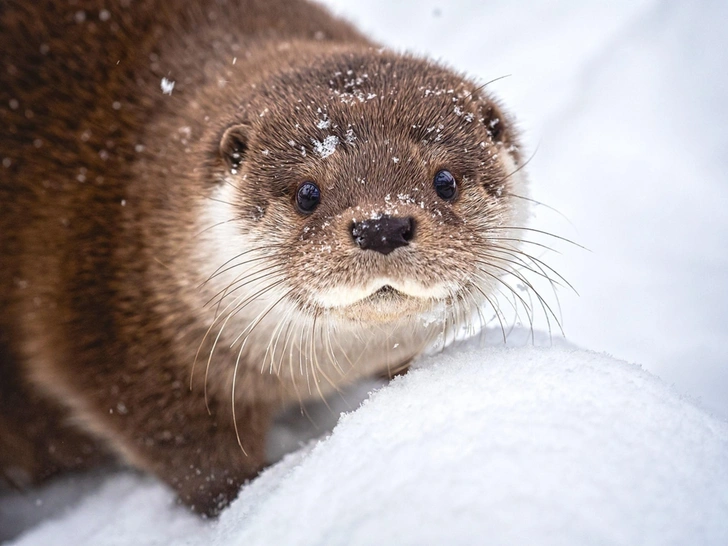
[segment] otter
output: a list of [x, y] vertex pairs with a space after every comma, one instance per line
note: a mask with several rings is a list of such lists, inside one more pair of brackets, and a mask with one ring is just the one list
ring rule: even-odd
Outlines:
[[432, 61], [388, 51], [318, 5], [304, 0], [112, 0], [36, 1], [5, 0], [0, 8], [0, 411], [0, 468], [3, 481], [20, 487], [112, 459], [155, 475], [172, 487], [182, 502], [200, 514], [215, 516], [265, 465], [265, 436], [273, 415], [283, 407], [330, 394], [361, 377], [401, 370], [423, 350], [446, 343], [464, 329], [477, 330], [514, 255], [525, 221], [523, 160], [513, 122], [483, 86]]

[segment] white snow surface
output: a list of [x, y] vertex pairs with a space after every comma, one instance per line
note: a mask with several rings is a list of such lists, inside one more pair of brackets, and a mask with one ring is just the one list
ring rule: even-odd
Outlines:
[[560, 251], [539, 256], [568, 279], [581, 295], [559, 292], [561, 315], [568, 340], [643, 365], [644, 369], [607, 356], [568, 347], [537, 348], [509, 339], [516, 348], [459, 346], [421, 362], [417, 369], [376, 392], [363, 406], [345, 415], [329, 437], [297, 449], [337, 418], [322, 407], [311, 411], [319, 428], [292, 419], [275, 430], [271, 452], [277, 456], [295, 450], [243, 489], [239, 498], [216, 522], [202, 522], [174, 504], [173, 494], [151, 478], [124, 472], [63, 480], [37, 491], [0, 498], [0, 541], [27, 527], [13, 545], [384, 544], [728, 544], [728, 342], [728, 253], [728, 153], [728, 2], [715, 0], [693, 3], [658, 0], [618, 0], [601, 4], [571, 0], [477, 1], [324, 1], [383, 44], [429, 55], [484, 82], [507, 75], [489, 86], [520, 122], [527, 156], [536, 151], [528, 167], [533, 197], [546, 205], [537, 208], [533, 226], [569, 238], [589, 248], [588, 252], [552, 239], [539, 239]]
[[42, 524], [12, 543], [16, 546], [51, 544], [56, 546], [284, 544], [288, 545], [431, 544], [557, 544], [728, 545], [728, 424], [704, 412], [655, 377], [639, 368], [604, 355], [566, 347], [477, 348], [470, 342], [425, 359], [416, 368], [377, 391], [358, 410], [344, 415], [330, 436], [289, 455], [246, 487], [217, 522], [203, 522], [173, 503], [172, 493], [150, 479], [128, 474], [107, 476], [96, 490], [67, 513]]

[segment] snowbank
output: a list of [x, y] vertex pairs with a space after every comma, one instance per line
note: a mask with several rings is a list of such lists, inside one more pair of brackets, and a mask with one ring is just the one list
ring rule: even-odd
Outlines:
[[424, 360], [416, 369], [374, 393], [357, 411], [344, 415], [330, 436], [283, 459], [246, 488], [216, 524], [200, 522], [172, 503], [172, 495], [157, 483], [128, 474], [109, 477], [101, 487], [64, 516], [41, 525], [13, 543], [19, 546], [37, 545], [206, 544], [481, 544], [728, 544], [728, 425], [683, 399], [655, 377], [636, 367], [603, 355], [567, 348], [472, 348], [462, 346]]

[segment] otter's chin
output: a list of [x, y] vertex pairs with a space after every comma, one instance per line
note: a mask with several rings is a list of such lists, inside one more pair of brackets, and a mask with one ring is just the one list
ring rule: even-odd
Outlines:
[[394, 322], [424, 313], [432, 308], [432, 300], [411, 296], [397, 290], [389, 286], [385, 286], [370, 295], [352, 304], [346, 306], [331, 308], [330, 312], [348, 320], [358, 322], [381, 323]]

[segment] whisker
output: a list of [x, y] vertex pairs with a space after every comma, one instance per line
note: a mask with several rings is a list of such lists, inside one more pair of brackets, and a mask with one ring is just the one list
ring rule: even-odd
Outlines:
[[[270, 278], [285, 276], [287, 275], [282, 269], [282, 264], [274, 264], [264, 268], [255, 270], [247, 274], [243, 273], [237, 279], [233, 281], [224, 288], [220, 290], [207, 301], [203, 306], [208, 307], [211, 303], [219, 305], [223, 300], [244, 287], [256, 282]], [[216, 301], [217, 297], [220, 299]]]
[[[553, 268], [538, 258], [520, 249], [511, 247], [506, 249], [506, 250], [523, 256], [532, 261], [541, 271], [545, 273], [542, 268], [548, 269], [552, 273], [557, 276], [559, 280], [559, 284], [562, 283], [577, 295], [579, 295], [579, 293], [572, 284]], [[506, 247], [501, 247], [493, 244], [492, 248], [502, 250]], [[551, 276], [546, 275], [547, 279]]]
[[[302, 416], [304, 413], [312, 424], [313, 422], [304, 405], [298, 386], [293, 369], [293, 355], [295, 346], [295, 342], [292, 342], [289, 354], [289, 375], [295, 392], [299, 402], [300, 409]], [[299, 347], [299, 358], [301, 351]]]
[[521, 295], [516, 292], [513, 287], [512, 287], [497, 275], [494, 274], [484, 269], [480, 269], [480, 272], [487, 275], [493, 279], [500, 283], [512, 293], [522, 304], [526, 312], [527, 316], [530, 326], [532, 337], [533, 339], [533, 322], [534, 314], [532, 309], [530, 305], [523, 299]]
[[309, 396], [311, 395], [310, 381], [309, 376], [308, 369], [307, 365], [304, 369], [303, 363], [304, 347], [304, 328], [302, 328], [300, 337], [299, 342], [299, 371], [302, 378], [305, 372], [307, 385]]
[[[535, 266], [540, 270], [536, 271], [529, 267], [521, 257], [510, 253], [506, 253], [512, 256], [519, 261], [515, 261], [495, 256], [481, 255], [501, 262], [511, 264], [517, 267], [522, 267], [546, 279], [550, 285], [556, 302], [559, 309], [559, 315], [561, 315], [561, 309], [559, 297], [555, 286], [564, 287], [561, 283], [553, 280], [538, 262], [533, 262]], [[529, 259], [534, 260], [532, 258], [526, 255]], [[573, 289], [574, 288], [569, 285]]]
[[232, 222], [233, 222], [237, 219], [234, 217], [224, 221], [218, 222], [208, 227], [203, 229], [197, 233], [193, 235], [193, 239], [198, 237], [204, 233], [222, 225]]
[[536, 147], [528, 159], [520, 165], [513, 170], [512, 172], [497, 180], [495, 184], [497, 185], [501, 184], [519, 172], [527, 166], [534, 158], [539, 148], [539, 143]]
[[[489, 244], [493, 241], [504, 241], [513, 242], [519, 244], [528, 244], [536, 246], [559, 255], [563, 254], [554, 248], [539, 242], [533, 241], [526, 239], [513, 238], [503, 237], [488, 237], [486, 240]], [[514, 249], [517, 247], [508, 247]]]
[[[198, 361], [200, 352], [212, 329], [218, 321], [222, 319], [222, 314], [217, 314], [216, 310], [216, 314], [201, 341], [199, 345], [194, 359], [190, 376], [190, 391], [193, 387], [193, 382], [196, 363]], [[245, 294], [241, 294], [228, 304], [222, 312], [223, 314], [230, 308], [238, 303], [240, 299], [245, 297]], [[230, 316], [228, 315], [216, 339], [219, 339], [221, 332]], [[253, 297], [258, 296], [255, 293]], [[209, 360], [208, 365], [209, 367]]]
[[270, 260], [275, 263], [279, 263], [283, 262], [283, 258], [275, 258], [269, 255], [263, 255], [240, 262], [229, 266], [223, 269], [219, 269], [213, 274], [204, 281], [200, 286], [200, 288], [207, 284], [211, 280], [229, 271], [247, 264], [262, 260]]
[[[490, 305], [494, 310], [495, 315], [500, 325], [502, 333], [504, 345], [506, 342], [506, 334], [504, 325], [501, 319], [498, 306], [495, 305], [479, 286], [472, 284], [471, 286], [477, 290], [484, 298]], [[475, 305], [482, 320], [483, 318], [476, 301], [474, 301]], [[483, 331], [486, 323], [484, 321], [483, 326]]]
[[537, 268], [540, 268], [541, 270], [534, 269], [530, 266], [521, 258], [508, 252], [493, 248], [492, 251], [497, 252], [501, 252], [507, 256], [511, 256], [511, 258], [491, 254], [483, 253], [478, 254], [479, 257], [492, 260], [490, 261], [482, 260], [473, 260], [477, 263], [484, 265], [488, 265], [492, 261], [496, 261], [507, 264], [517, 268], [521, 268], [527, 271], [545, 279], [554, 285], [556, 285], [562, 288], [566, 288], [566, 286], [554, 280], [537, 264], [535, 264]]
[[[348, 363], [349, 367], [347, 372], [345, 372], [340, 368], [343, 377], [345, 377], [351, 370], [355, 369], [355, 365], [350, 359], [348, 355], [348, 351], [345, 350], [341, 345], [339, 341], [339, 336], [335, 335], [333, 338], [336, 343], [339, 349]], [[332, 349], [333, 351], [333, 346]]]
[[[274, 283], [262, 289], [245, 299], [232, 310], [227, 315], [222, 324], [214, 341], [208, 357], [206, 366], [203, 386], [204, 396], [206, 407], [208, 406], [208, 394], [207, 387], [210, 367], [213, 356], [219, 340], [229, 320], [250, 303], [265, 293], [274, 289], [286, 281], [282, 280]], [[230, 345], [231, 349], [235, 342], [235, 341]]]
[[315, 337], [317, 332], [316, 325], [320, 312], [317, 311], [314, 315], [312, 328], [311, 343], [310, 348], [311, 354], [312, 372], [315, 384], [319, 395], [324, 404], [331, 413], [333, 411], [326, 398], [321, 390], [318, 379], [316, 376], [316, 372], [320, 373], [327, 381], [331, 385], [335, 391], [341, 395], [341, 391], [337, 385], [332, 381], [321, 367], [318, 358], [318, 354], [315, 348]]
[[475, 95], [481, 91], [486, 87], [496, 82], [507, 78], [512, 76], [512, 74], [507, 74], [500, 76], [492, 79], [479, 86], [466, 96], [465, 99], [471, 98]]
[[[563, 280], [566, 284], [575, 294], [579, 295], [572, 285], [554, 270], [536, 258], [525, 253], [519, 250], [515, 250], [513, 251], [524, 256], [532, 262], [539, 270], [542, 276], [547, 279], [551, 287], [559, 312], [559, 316], [562, 316], [562, 312], [559, 295], [556, 289], [556, 285], [563, 286], [561, 283], [558, 283], [551, 278], [546, 271], [540, 264], [542, 264], [547, 267]], [[522, 263], [525, 261], [519, 256], [514, 256]]]
[[[230, 316], [236, 316], [239, 312], [253, 301], [257, 300], [264, 294], [276, 288], [287, 281], [286, 277], [272, 283], [247, 298], [231, 312]], [[237, 342], [241, 339], [250, 326], [249, 324], [231, 343], [230, 348], [234, 347]], [[294, 289], [290, 289], [286, 294], [287, 295], [291, 293]]]
[[275, 350], [276, 352], [278, 342], [283, 331], [283, 327], [285, 324], [288, 328], [290, 324], [287, 317], [292, 313], [289, 311], [286, 315], [279, 320], [272, 332], [263, 357], [261, 367], [260, 373], [263, 374], [268, 356], [270, 353], [270, 359], [269, 374], [272, 375], [274, 370], [275, 356]]
[[537, 298], [543, 308], [549, 329], [549, 333], [551, 336], [551, 329], [549, 317], [549, 312], [558, 325], [562, 335], [565, 335], [559, 319], [548, 304], [540, 294], [526, 278], [517, 271], [507, 269], [494, 264], [490, 262], [489, 266], [500, 270], [515, 277], [527, 286], [530, 290]]
[[244, 350], [247, 341], [254, 330], [271, 310], [287, 297], [294, 290], [292, 289], [283, 295], [258, 316], [252, 324], [248, 333], [242, 343], [236, 359], [235, 365], [233, 373], [231, 392], [231, 399], [233, 426], [235, 430], [238, 445], [246, 456], [248, 455], [243, 446], [237, 424], [236, 414], [235, 407], [236, 409], [235, 390], [238, 370], [242, 354]]
[[203, 282], [201, 286], [208, 282], [210, 280], [223, 268], [227, 265], [234, 260], [239, 258], [251, 252], [270, 249], [279, 247], [284, 245], [276, 244], [265, 244], [255, 248], [249, 249], [236, 255], [232, 257], [226, 261], [221, 265]]
[[532, 198], [527, 197], [519, 195], [510, 192], [506, 192], [502, 194], [508, 197], [512, 197], [526, 201], [542, 207], [547, 209], [553, 212], [561, 217], [569, 223], [573, 228], [573, 224], [569, 218], [564, 214], [555, 208]]
[[224, 200], [206, 195], [198, 194], [202, 197], [214, 202], [216, 202], [227, 205], [233, 207], [237, 207], [238, 205], [229, 202]]
[[489, 226], [486, 231], [490, 232], [491, 231], [505, 230], [510, 231], [516, 230], [517, 231], [525, 231], [537, 233], [557, 239], [575, 246], [583, 250], [590, 251], [587, 248], [567, 238], [548, 232], [538, 229], [520, 226]]
[[326, 339], [325, 348], [330, 359], [335, 368], [343, 378], [344, 372], [339, 363], [335, 355], [331, 341], [331, 321], [330, 316], [328, 313], [326, 316]]

